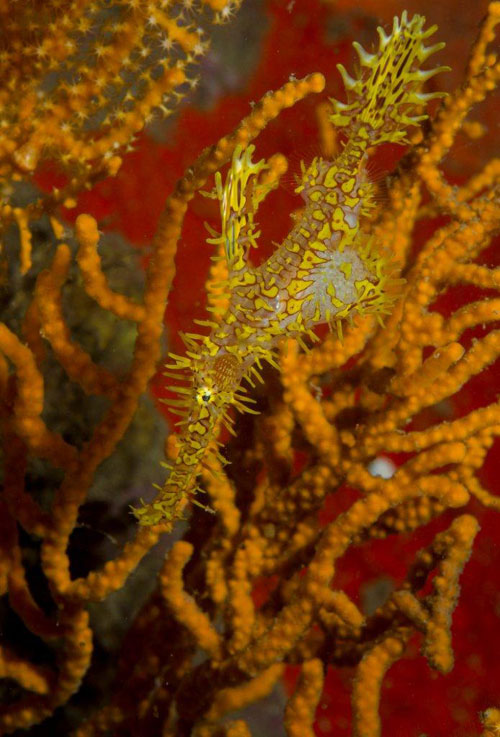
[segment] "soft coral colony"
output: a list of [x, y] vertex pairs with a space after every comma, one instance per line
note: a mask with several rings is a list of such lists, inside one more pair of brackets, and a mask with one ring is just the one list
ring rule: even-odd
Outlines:
[[[71, 206], [73, 198], [82, 188], [90, 188], [102, 177], [116, 174], [122, 163], [121, 156], [147, 122], [157, 115], [169, 116], [188, 90], [196, 86], [195, 68], [210, 44], [201, 26], [203, 9], [211, 8], [216, 24], [230, 17], [239, 3], [235, 0], [203, 0], [196, 5], [188, 0], [179, 3], [132, 0], [125, 2], [63, 2], [59, 1], [18, 3], [1, 0], [0, 9], [2, 28], [0, 58], [2, 75], [0, 137], [0, 166], [2, 190], [2, 224], [16, 220], [22, 234], [22, 267], [25, 272], [31, 265], [29, 221], [61, 204]], [[44, 161], [56, 159], [67, 175], [64, 187], [52, 189], [48, 197], [39, 196], [26, 208], [11, 207], [11, 183], [33, 177]]]
[[[287, 108], [324, 89], [323, 77], [316, 73], [267, 94], [234, 131], [202, 153], [169, 197], [159, 223], [141, 304], [111, 289], [99, 262], [97, 222], [87, 214], [76, 220], [77, 259], [87, 293], [105, 309], [138, 327], [129, 373], [121, 380], [96, 362], [71, 335], [64, 318], [61, 296], [72, 253], [61, 241], [49, 267], [38, 274], [34, 294], [22, 321], [22, 339], [4, 324], [1, 329], [5, 485], [1, 513], [0, 583], [13, 611], [55, 656], [40, 664], [5, 642], [0, 651], [1, 676], [19, 685], [15, 698], [1, 708], [3, 733], [41, 722], [78, 689], [90, 663], [93, 643], [86, 606], [121, 588], [140, 560], [195, 501], [190, 530], [169, 551], [159, 577], [158, 590], [141, 611], [124, 642], [113, 690], [106, 704], [76, 730], [75, 735], [148, 734], [249, 737], [248, 721], [230, 715], [269, 694], [290, 664], [300, 667], [298, 682], [285, 707], [283, 721], [288, 735], [311, 735], [328, 668], [355, 667], [352, 695], [353, 730], [357, 737], [380, 735], [380, 696], [386, 671], [404, 656], [415, 632], [429, 666], [442, 674], [453, 670], [451, 622], [459, 591], [459, 580], [480, 527], [476, 515], [462, 510], [473, 496], [487, 509], [498, 510], [498, 498], [481, 485], [479, 472], [500, 428], [499, 405], [494, 401], [443, 421], [437, 408], [498, 359], [498, 270], [479, 263], [499, 225], [499, 160], [492, 160], [459, 187], [448, 184], [441, 165], [471, 109], [496, 87], [500, 69], [493, 47], [500, 3], [492, 2], [471, 53], [463, 85], [446, 97], [431, 121], [424, 108], [442, 92], [425, 90], [425, 82], [446, 69], [425, 64], [443, 45], [424, 43], [435, 31], [419, 16], [400, 15], [371, 52], [356, 44], [360, 68], [355, 78], [340, 66], [347, 98], [320, 109], [323, 154], [304, 164], [296, 185], [305, 205], [293, 215], [293, 228], [265, 262], [252, 267], [249, 250], [260, 241], [256, 209], [278, 184], [288, 162], [280, 155], [254, 162], [254, 138]], [[10, 21], [6, 58], [13, 74], [5, 78], [2, 138], [3, 217], [18, 224], [22, 270], [31, 266], [31, 221], [48, 212], [57, 238], [64, 236], [55, 207], [121, 164], [118, 153], [159, 105], [167, 106], [204, 43], [175, 4], [130, 2], [116, 5], [90, 3], [88, 11], [58, 4], [46, 37], [34, 3], [21, 22]], [[140, 523], [135, 536], [113, 560], [82, 578], [71, 579], [68, 541], [97, 468], [123, 436], [158, 361], [164, 309], [175, 272], [176, 246], [189, 203], [214, 174], [222, 226], [208, 240], [218, 253], [207, 282], [207, 302], [211, 312], [204, 335], [185, 335], [186, 353], [170, 359], [176, 397], [169, 400], [182, 415], [180, 430], [168, 443], [170, 474], [153, 501], [135, 510]], [[403, 582], [369, 615], [333, 579], [345, 553], [371, 540], [411, 533], [441, 517], [443, 523], [432, 541], [417, 552]], [[108, 407], [80, 449], [47, 425], [43, 416], [46, 341], [71, 379], [87, 393], [106, 396]], [[15, 206], [15, 182], [36, 170], [39, 160], [55, 154], [69, 174], [66, 186], [47, 197], [34, 197], [25, 208]], [[46, 612], [32, 595], [23, 565], [20, 529], [41, 541], [40, 565], [49, 585], [55, 613]], [[408, 143], [381, 208], [367, 162], [374, 149], [388, 143]], [[23, 476], [28, 462], [35, 456], [62, 470], [63, 479], [48, 509], [42, 508]], [[456, 286], [477, 288], [478, 299], [444, 315], [434, 308], [440, 294]], [[404, 458], [389, 479], [374, 475], [372, 463], [385, 452]], [[325, 524], [319, 513], [348, 486], [358, 494]], [[415, 256], [412, 233], [420, 219], [441, 217]], [[500, 727], [495, 703], [482, 716], [485, 737]], [[260, 604], [254, 588], [265, 577], [275, 586]], [[333, 330], [320, 341], [314, 328], [328, 322]], [[235, 436], [223, 449], [220, 445], [223, 425]], [[24, 84], [22, 100], [15, 96], [16, 80]], [[180, 55], [165, 62], [161, 49]], [[214, 8], [228, 16], [231, 5]]]

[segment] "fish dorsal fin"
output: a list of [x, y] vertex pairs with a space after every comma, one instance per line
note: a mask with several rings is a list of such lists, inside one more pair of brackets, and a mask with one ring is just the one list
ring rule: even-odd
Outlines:
[[274, 186], [260, 179], [259, 175], [270, 167], [264, 158], [256, 163], [251, 160], [256, 147], [252, 145], [245, 148], [238, 144], [234, 152], [230, 168], [223, 183], [221, 172], [215, 174], [215, 189], [211, 192], [202, 194], [220, 200], [221, 231], [220, 236], [211, 230], [212, 237], [206, 241], [212, 244], [223, 244], [226, 257], [230, 271], [238, 271], [247, 266], [246, 258], [249, 248], [256, 247], [258, 234], [255, 214], [259, 205]]

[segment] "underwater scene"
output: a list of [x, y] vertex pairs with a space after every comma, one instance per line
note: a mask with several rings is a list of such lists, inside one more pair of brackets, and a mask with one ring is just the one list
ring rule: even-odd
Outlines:
[[2, 489], [0, 495], [0, 735], [47, 737], [494, 737], [500, 735], [500, 157], [498, 144], [500, 1], [475, 0], [0, 0], [0, 408]]

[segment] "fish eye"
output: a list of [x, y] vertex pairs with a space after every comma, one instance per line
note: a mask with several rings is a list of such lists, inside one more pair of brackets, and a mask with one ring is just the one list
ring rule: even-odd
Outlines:
[[208, 404], [211, 400], [213, 396], [212, 390], [208, 387], [203, 387], [198, 390], [197, 395], [197, 400], [199, 404]]

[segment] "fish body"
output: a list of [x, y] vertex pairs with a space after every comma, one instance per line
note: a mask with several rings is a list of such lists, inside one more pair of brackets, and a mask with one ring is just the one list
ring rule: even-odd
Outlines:
[[272, 188], [264, 176], [270, 167], [266, 161], [252, 162], [255, 146], [237, 146], [225, 182], [218, 171], [214, 193], [209, 194], [220, 201], [221, 232], [208, 241], [223, 246], [229, 274], [225, 285], [227, 307], [217, 321], [206, 323], [212, 328], [208, 335], [185, 335], [186, 356], [173, 356], [166, 373], [177, 382], [172, 388], [179, 397], [168, 402], [181, 414], [179, 451], [168, 478], [153, 502], [133, 511], [142, 526], [176, 518], [187, 498], [196, 503], [197, 480], [208, 452], [217, 452], [217, 439], [222, 422], [231, 430], [231, 407], [252, 413], [251, 400], [241, 382], [258, 377], [262, 360], [275, 364], [276, 347], [283, 338], [316, 339], [313, 329], [324, 322], [341, 329], [342, 321], [356, 314], [375, 313], [379, 315], [389, 312], [396, 295], [387, 256], [374, 243], [365, 224], [376, 207], [375, 190], [366, 171], [370, 152], [381, 143], [407, 143], [407, 127], [418, 125], [427, 117], [421, 110], [430, 99], [443, 96], [443, 92], [421, 93], [422, 83], [447, 67], [420, 70], [420, 65], [445, 44], [425, 47], [424, 42], [437, 28], [424, 29], [425, 18], [418, 15], [409, 20], [406, 11], [394, 21], [390, 36], [379, 27], [379, 49], [371, 54], [355, 43], [360, 63], [359, 76], [353, 79], [342, 65], [338, 65], [346, 89], [347, 103], [332, 100], [331, 122], [345, 134], [344, 148], [334, 161], [319, 157], [303, 167], [296, 191], [304, 200], [304, 207], [288, 235], [265, 262], [256, 267], [249, 261], [249, 251], [259, 236], [254, 218], [259, 204]]

